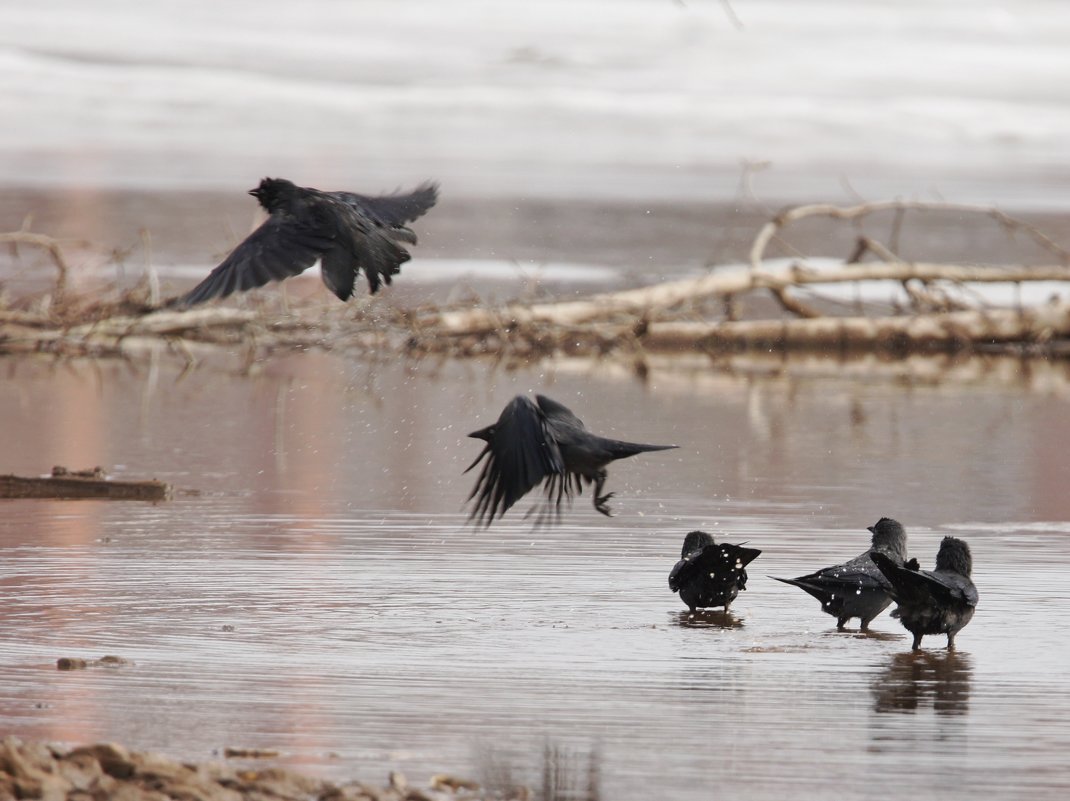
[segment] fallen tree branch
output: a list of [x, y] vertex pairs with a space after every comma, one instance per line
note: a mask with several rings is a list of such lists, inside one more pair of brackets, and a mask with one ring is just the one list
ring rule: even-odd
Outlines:
[[842, 207], [830, 204], [813, 204], [794, 207], [782, 212], [762, 227], [752, 243], [749, 260], [753, 269], [759, 269], [770, 241], [787, 227], [800, 220], [812, 217], [826, 217], [843, 220], [855, 219], [884, 211], [896, 211], [899, 215], [906, 211], [918, 211], [925, 212], [938, 211], [972, 213], [989, 216], [1008, 229], [1023, 231], [1045, 250], [1057, 257], [1063, 265], [1070, 264], [1070, 252], [1060, 246], [1036, 227], [994, 208], [982, 205], [911, 201], [885, 201], [860, 204], [849, 207]]
[[[884, 202], [845, 207], [817, 204], [788, 209], [761, 227], [751, 247], [748, 263], [688, 278], [571, 301], [441, 310], [433, 308], [393, 309], [374, 302], [347, 307], [280, 309], [277, 301], [249, 310], [220, 306], [181, 311], [155, 309], [131, 291], [114, 301], [78, 297], [32, 311], [0, 310], [0, 352], [42, 352], [60, 355], [125, 356], [159, 349], [161, 342], [193, 362], [189, 344], [244, 346], [246, 361], [276, 350], [319, 348], [381, 352], [390, 348], [461, 355], [495, 354], [517, 359], [539, 358], [552, 353], [588, 354], [686, 348], [872, 348], [876, 350], [957, 349], [973, 344], [1015, 342], [1028, 346], [1054, 339], [1070, 339], [1064, 306], [1053, 304], [1020, 310], [1020, 286], [1035, 281], [1070, 282], [1070, 253], [1033, 227], [991, 208], [961, 204]], [[898, 238], [904, 216], [911, 211], [969, 212], [988, 215], [1009, 229], [1025, 231], [1060, 263], [1037, 266], [975, 265], [904, 261], [893, 248], [866, 236], [859, 237], [850, 263], [807, 261], [806, 257], [768, 261], [765, 249], [791, 224], [810, 217], [852, 220], [881, 211], [895, 212], [893, 237]], [[894, 282], [902, 285], [915, 314], [867, 318], [863, 313], [882, 314], [885, 306], [862, 300], [866, 283]], [[799, 319], [747, 319], [743, 311], [747, 294], [770, 291], [783, 310]], [[1019, 309], [987, 309], [978, 284], [1009, 283], [1019, 288]], [[837, 297], [798, 291], [805, 286], [856, 284], [855, 316], [825, 316], [824, 312], [848, 313]], [[0, 236], [0, 241], [34, 241], [65, 263], [57, 241], [23, 231]]]
[[8, 243], [14, 246], [21, 244], [35, 246], [47, 251], [51, 257], [58, 271], [58, 275], [55, 287], [55, 294], [62, 295], [66, 290], [69, 267], [60, 244], [58, 240], [48, 236], [29, 232], [28, 230], [15, 231], [17, 232], [0, 233], [0, 244]]
[[500, 327], [503, 321], [510, 325], [544, 323], [576, 325], [597, 320], [608, 320], [620, 315], [652, 315], [682, 303], [710, 296], [729, 296], [760, 289], [781, 290], [804, 284], [826, 284], [873, 280], [908, 280], [994, 283], [1047, 280], [1070, 281], [1070, 266], [1056, 265], [1032, 267], [1006, 266], [975, 266], [902, 262], [850, 264], [833, 269], [816, 269], [798, 261], [785, 270], [753, 270], [715, 271], [699, 278], [665, 282], [647, 287], [615, 293], [599, 295], [583, 300], [489, 309], [478, 308], [440, 313], [433, 321], [440, 332], [448, 334], [490, 333]]
[[139, 317], [116, 317], [69, 328], [69, 336], [112, 336], [116, 337], [142, 335], [175, 336], [195, 329], [243, 326], [257, 320], [257, 312], [224, 307], [212, 307], [179, 312], [167, 311], [158, 311]]
[[717, 350], [818, 348], [835, 350], [878, 349], [906, 352], [924, 350], [960, 350], [974, 343], [997, 344], [1001, 343], [1044, 342], [1054, 337], [1070, 337], [1070, 304], [1054, 304], [1028, 310], [977, 310], [894, 317], [827, 317], [815, 319], [759, 320], [732, 322], [696, 322], [686, 321], [651, 323], [641, 341], [646, 350], [711, 349]]

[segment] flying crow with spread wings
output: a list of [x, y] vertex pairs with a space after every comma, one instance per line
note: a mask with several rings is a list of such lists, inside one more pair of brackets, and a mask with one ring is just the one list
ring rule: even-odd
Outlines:
[[411, 255], [398, 243], [416, 244], [416, 235], [405, 225], [426, 213], [437, 201], [438, 189], [435, 183], [426, 183], [409, 193], [373, 197], [347, 192], [327, 192], [297, 186], [286, 179], [266, 178], [251, 192], [270, 216], [195, 288], [169, 305], [183, 308], [300, 274], [320, 261], [322, 278], [327, 287], [343, 301], [351, 297], [358, 272], [363, 270], [372, 294], [396, 275]]
[[968, 544], [962, 540], [949, 536], [943, 538], [936, 559], [936, 568], [933, 572], [917, 569], [916, 563], [900, 566], [883, 553], [874, 553], [870, 556], [891, 585], [891, 595], [898, 605], [892, 613], [913, 636], [912, 650], [919, 651], [925, 634], [947, 634], [947, 650], [953, 650], [956, 633], [967, 625], [973, 617], [979, 597], [971, 578], [972, 556]]
[[[602, 494], [607, 477], [606, 466], [612, 461], [644, 452], [671, 449], [676, 445], [648, 445], [609, 439], [590, 433], [582, 421], [563, 405], [543, 395], [537, 395], [535, 401], [521, 394], [509, 402], [496, 423], [468, 435], [487, 443], [466, 473], [485, 460], [476, 484], [468, 498], [476, 501], [469, 517], [488, 526], [536, 486], [543, 482], [553, 518], [559, 517], [563, 498], [571, 501], [574, 494], [582, 492], [583, 484], [594, 484], [594, 508], [603, 515], [612, 516], [607, 503], [614, 493]], [[541, 514], [537, 523], [546, 518]]]
[[685, 536], [680, 559], [671, 570], [668, 580], [669, 586], [693, 612], [698, 608], [724, 607], [725, 612], [741, 590], [745, 590], [748, 576], [745, 567], [761, 554], [760, 550], [727, 543], [717, 544], [712, 536], [702, 531], [692, 531]]
[[843, 630], [849, 619], [856, 617], [860, 619], [860, 630], [866, 631], [871, 621], [891, 604], [890, 585], [870, 557], [873, 553], [881, 553], [901, 567], [907, 559], [907, 534], [901, 523], [889, 518], [882, 518], [874, 525], [867, 528], [872, 534], [870, 548], [860, 555], [844, 563], [824, 568], [808, 575], [792, 579], [770, 577], [779, 581], [799, 587], [821, 602], [822, 611], [837, 618], [837, 628]]

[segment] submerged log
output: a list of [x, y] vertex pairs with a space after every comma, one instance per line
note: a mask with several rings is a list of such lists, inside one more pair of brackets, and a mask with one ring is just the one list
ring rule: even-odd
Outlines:
[[106, 655], [98, 659], [88, 659], [77, 657], [62, 657], [58, 659], [56, 666], [58, 670], [65, 671], [80, 670], [97, 667], [118, 667], [133, 664], [124, 658], [112, 655]]
[[895, 317], [837, 317], [719, 322], [684, 321], [649, 323], [641, 340], [643, 347], [649, 350], [668, 350], [702, 348], [715, 349], [805, 348], [838, 350], [871, 349], [908, 352], [923, 350], [959, 350], [982, 344], [1043, 343], [1053, 338], [1070, 336], [1070, 304], [1054, 304], [1025, 310], [977, 310]]
[[92, 499], [158, 501], [169, 500], [172, 496], [172, 487], [168, 484], [157, 480], [125, 481], [108, 479], [100, 468], [84, 471], [70, 471], [62, 467], [54, 467], [52, 475], [45, 477], [21, 477], [13, 475], [0, 475], [0, 499]]
[[476, 308], [442, 313], [434, 322], [442, 333], [455, 335], [489, 333], [518, 325], [541, 323], [569, 326], [609, 319], [616, 315], [654, 315], [681, 304], [712, 296], [732, 296], [759, 289], [784, 290], [795, 286], [884, 280], [905, 281], [909, 280], [992, 283], [1013, 283], [1029, 281], [1070, 281], [1070, 267], [1059, 265], [1029, 267], [1015, 266], [978, 266], [919, 263], [883, 263], [845, 264], [836, 268], [812, 269], [801, 259], [786, 270], [759, 269], [713, 272], [698, 278], [670, 281], [643, 288], [599, 295], [583, 300], [548, 303], [492, 309]]

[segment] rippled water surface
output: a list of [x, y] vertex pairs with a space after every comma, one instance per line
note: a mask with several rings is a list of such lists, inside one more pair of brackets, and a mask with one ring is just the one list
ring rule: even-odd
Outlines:
[[[143, 365], [0, 361], [2, 472], [38, 475], [54, 465], [107, 467], [115, 476], [164, 478], [180, 491], [168, 504], [5, 500], [0, 507], [0, 733], [73, 742], [107, 739], [184, 758], [210, 758], [228, 747], [272, 749], [303, 769], [332, 777], [381, 779], [394, 768], [419, 781], [442, 769], [503, 787], [514, 782], [611, 799], [879, 797], [961, 797], [983, 791], [1000, 798], [1062, 797], [1070, 781], [1070, 680], [1065, 622], [1070, 611], [1070, 474], [1067, 369], [1007, 361], [739, 363], [724, 371], [704, 361], [655, 364], [644, 383], [617, 367], [568, 362], [512, 372], [481, 363], [363, 363], [309, 354], [259, 365], [250, 376], [218, 363], [187, 371], [166, 358]], [[461, 473], [480, 448], [464, 434], [492, 421], [512, 394], [538, 390], [568, 404], [598, 433], [683, 446], [617, 463], [609, 473], [617, 517], [603, 519], [582, 496], [558, 529], [533, 531], [521, 505], [489, 531], [465, 527], [462, 503], [474, 479]], [[870, 635], [838, 631], [814, 600], [765, 576], [798, 575], [863, 551], [869, 526], [884, 514], [908, 525], [911, 552], [930, 566], [941, 536], [964, 536], [973, 547], [981, 606], [950, 655], [935, 636], [916, 657], [898, 622], [882, 614]], [[665, 583], [685, 533], [697, 527], [762, 549], [747, 590], [728, 613], [689, 616]], [[132, 661], [120, 667], [57, 672], [56, 658], [109, 654]]]

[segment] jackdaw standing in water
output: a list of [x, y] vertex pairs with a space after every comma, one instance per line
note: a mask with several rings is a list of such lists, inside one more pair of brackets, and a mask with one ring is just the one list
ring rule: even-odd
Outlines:
[[900, 566], [883, 553], [875, 553], [870, 556], [891, 585], [891, 595], [898, 605], [891, 615], [899, 618], [903, 626], [914, 635], [911, 649], [919, 651], [924, 634], [947, 634], [947, 650], [953, 650], [955, 635], [973, 618], [979, 595], [970, 577], [972, 570], [972, 557], [968, 544], [962, 540], [949, 536], [943, 538], [936, 559], [936, 569], [932, 571], [919, 570], [915, 565]]
[[399, 243], [416, 244], [416, 236], [405, 224], [425, 214], [437, 202], [437, 184], [427, 182], [410, 193], [371, 197], [348, 192], [326, 192], [297, 186], [286, 179], [266, 178], [251, 192], [270, 216], [195, 288], [168, 305], [183, 308], [300, 274], [320, 261], [323, 283], [343, 301], [350, 299], [358, 271], [363, 269], [373, 295], [384, 281], [387, 285], [411, 256]]
[[[582, 422], [565, 406], [542, 395], [536, 395], [535, 403], [528, 396], [518, 395], [508, 403], [495, 424], [471, 433], [470, 437], [484, 440], [486, 444], [467, 472], [486, 459], [475, 485], [467, 500], [476, 499], [469, 518], [488, 526], [537, 485], [544, 482], [547, 499], [552, 506], [551, 518], [559, 517], [562, 500], [582, 491], [583, 484], [594, 483], [594, 508], [605, 516], [612, 516], [607, 503], [614, 493], [602, 494], [607, 477], [606, 466], [612, 461], [644, 452], [676, 448], [676, 445], [647, 445], [604, 438], [590, 433]], [[541, 513], [538, 522], [546, 518]]]
[[680, 559], [671, 570], [668, 580], [669, 586], [693, 612], [698, 608], [724, 606], [725, 612], [741, 590], [745, 590], [748, 576], [745, 567], [761, 554], [761, 550], [725, 543], [717, 544], [711, 535], [702, 531], [692, 531], [685, 536]]
[[872, 534], [870, 549], [847, 562], [822, 569], [814, 573], [793, 579], [770, 577], [779, 581], [799, 587], [821, 602], [822, 610], [837, 619], [837, 629], [843, 630], [849, 619], [855, 617], [861, 619], [860, 630], [866, 631], [871, 621], [891, 604], [890, 586], [870, 557], [873, 553], [882, 553], [899, 566], [906, 561], [907, 535], [901, 524], [891, 518], [882, 518], [874, 525], [867, 528]]

